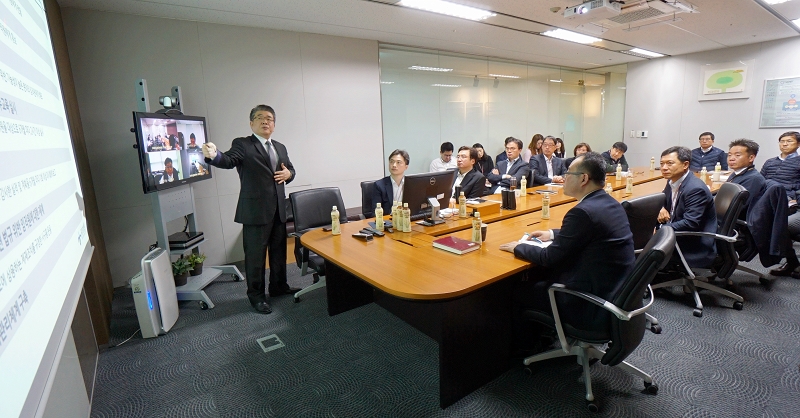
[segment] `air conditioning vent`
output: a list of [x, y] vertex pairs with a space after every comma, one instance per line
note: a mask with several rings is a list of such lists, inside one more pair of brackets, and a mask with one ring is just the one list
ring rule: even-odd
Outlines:
[[644, 9], [618, 15], [608, 19], [613, 22], [619, 24], [626, 24], [642, 20], [654, 18], [665, 15], [665, 13], [657, 9], [653, 8]]

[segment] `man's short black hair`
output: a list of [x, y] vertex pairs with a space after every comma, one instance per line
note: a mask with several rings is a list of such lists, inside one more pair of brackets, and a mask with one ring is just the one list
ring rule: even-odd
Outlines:
[[793, 131], [789, 131], [784, 133], [779, 136], [779, 142], [781, 138], [789, 136], [790, 137], [792, 137], [796, 140], [794, 141], [800, 142], [800, 132]]
[[623, 153], [627, 152], [627, 145], [623, 142], [615, 142], [612, 146], [612, 148], [614, 148], [623, 152]]
[[729, 146], [729, 149], [735, 146], [741, 146], [746, 148], [749, 155], [757, 156], [759, 149], [759, 145], [754, 141], [744, 138], [740, 138], [742, 139], [737, 139], [731, 142]]
[[190, 134], [190, 139], [196, 139], [195, 134], [193, 133]]
[[709, 132], [704, 132], [699, 135], [698, 139], [702, 138], [704, 136], [710, 136], [712, 141], [716, 140], [715, 139], [715, 135], [713, 133]]
[[273, 108], [267, 105], [261, 104], [260, 104], [256, 106], [250, 111], [250, 121], [254, 120], [257, 112], [262, 111], [266, 111], [272, 114], [274, 120], [276, 117], [275, 112]]
[[556, 143], [556, 138], [548, 135], [543, 139], [543, 143], [548, 140], [548, 139], [552, 141], [553, 145], [557, 144]]
[[396, 149], [389, 155], [388, 160], [391, 160], [394, 156], [399, 155], [404, 159], [406, 165], [409, 165], [410, 161], [410, 159], [409, 155], [405, 150], [397, 149]]
[[688, 148], [680, 146], [673, 146], [663, 151], [661, 155], [662, 157], [668, 155], [672, 153], [676, 153], [680, 162], [691, 162], [691, 150]]
[[522, 141], [516, 138], [512, 137], [507, 137], [504, 142], [504, 145], [508, 145], [510, 142], [514, 142], [519, 150], [522, 150], [523, 146], [524, 146]]
[[445, 142], [441, 144], [440, 149], [440, 153], [451, 152], [454, 150], [454, 147], [452, 143], [450, 142]]
[[587, 174], [590, 181], [596, 185], [601, 186], [605, 185], [606, 175], [605, 169], [606, 163], [601, 154], [594, 152], [588, 152], [580, 156], [576, 157], [570, 166], [570, 172], [581, 172]]
[[476, 148], [472, 147], [465, 146], [461, 146], [458, 151], [460, 152], [465, 150], [469, 151], [469, 158], [475, 161], [476, 163], [478, 160], [478, 152]]
[[173, 162], [171, 158], [167, 157], [164, 161], [164, 165], [166, 166], [168, 164], [173, 164]]

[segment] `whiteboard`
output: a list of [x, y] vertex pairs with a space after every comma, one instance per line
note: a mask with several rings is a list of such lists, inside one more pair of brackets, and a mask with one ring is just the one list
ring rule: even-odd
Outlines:
[[789, 78], [769, 79], [765, 80], [759, 128], [800, 127], [800, 77], [791, 77]]

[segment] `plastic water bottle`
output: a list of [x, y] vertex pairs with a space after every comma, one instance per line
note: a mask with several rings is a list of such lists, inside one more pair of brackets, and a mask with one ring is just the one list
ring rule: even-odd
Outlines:
[[481, 228], [481, 224], [482, 224], [479, 212], [475, 212], [472, 222], [472, 241], [481, 244], [482, 242]]
[[466, 198], [463, 191], [461, 191], [459, 197], [459, 210], [458, 214], [459, 218], [467, 218], [467, 213]]
[[616, 169], [616, 181], [620, 181], [622, 178], [622, 169], [621, 164], [618, 163]]
[[381, 207], [381, 203], [377, 203], [376, 205], [375, 212], [375, 221], [376, 229], [379, 231], [384, 231], [384, 229], [383, 208]]
[[630, 171], [628, 171], [626, 181], [626, 187], [625, 191], [626, 195], [628, 195], [632, 194], [633, 184], [633, 173]]
[[550, 198], [549, 194], [544, 194], [542, 198], [542, 212], [541, 210], [542, 218], [543, 220], [547, 220], [550, 219]]
[[612, 183], [607, 183], [605, 189], [605, 191], [609, 194], [611, 194], [613, 192], [613, 188], [611, 184]]
[[706, 167], [702, 167], [701, 171], [700, 172], [700, 178], [703, 182], [707, 182], [708, 177], [708, 173]]
[[526, 197], [527, 191], [526, 193], [527, 181], [526, 176], [523, 176], [520, 181], [520, 195], [524, 197], [525, 195]]
[[402, 214], [403, 224], [402, 228], [402, 232], [411, 232], [410, 219], [411, 216], [409, 206], [408, 208], [408, 203], [404, 203], [403, 205]]
[[332, 225], [332, 234], [335, 235], [340, 235], [341, 233], [340, 223], [339, 218], [340, 215], [337, 206], [333, 206], [332, 209], [331, 215]]
[[721, 174], [722, 168], [721, 170], [721, 165], [718, 161], [715, 166], [713, 177], [713, 181], [719, 182], [721, 179]]
[[651, 157], [650, 162], [650, 171], [654, 171], [655, 169], [655, 158], [653, 157]]

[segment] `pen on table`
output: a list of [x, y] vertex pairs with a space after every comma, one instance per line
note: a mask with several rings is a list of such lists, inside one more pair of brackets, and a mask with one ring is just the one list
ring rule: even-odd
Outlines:
[[529, 233], [525, 232], [523, 236], [520, 238], [519, 242], [523, 242], [528, 240], [530, 235]]

